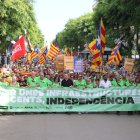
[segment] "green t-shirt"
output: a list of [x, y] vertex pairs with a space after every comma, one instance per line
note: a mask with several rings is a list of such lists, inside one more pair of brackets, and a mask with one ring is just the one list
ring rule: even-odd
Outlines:
[[10, 86], [13, 87], [20, 87], [19, 84], [20, 83], [12, 84], [11, 82]]
[[114, 87], [118, 86], [117, 81], [113, 78], [111, 81], [112, 88], [113, 87]]
[[52, 84], [52, 80], [51, 82], [48, 78], [44, 78], [45, 81], [48, 86], [52, 86], [53, 82]]
[[40, 80], [39, 86], [42, 87], [48, 88], [46, 87], [48, 86], [46, 80], [45, 82], [45, 77], [43, 80]]
[[120, 80], [118, 83], [119, 86], [121, 87], [125, 87], [125, 80], [121, 79]]
[[131, 81], [130, 86], [136, 86], [136, 83], [132, 82]]
[[35, 83], [38, 84], [39, 84], [41, 79], [40, 80], [40, 76], [36, 76], [34, 79]]
[[59, 82], [57, 83], [53, 82], [52, 87], [61, 87]]
[[36, 85], [36, 83], [31, 81], [29, 83], [30, 88], [31, 87], [35, 87]]
[[30, 82], [32, 82], [33, 78], [32, 80], [32, 77], [28, 77], [27, 80], [28, 85]]
[[74, 85], [77, 87], [82, 88], [86, 87], [86, 82], [83, 78], [81, 81], [77, 80], [74, 82]]
[[136, 85], [138, 86], [136, 87], [140, 87], [140, 83]]
[[10, 84], [7, 82], [0, 82], [0, 86], [8, 86]]
[[86, 83], [86, 88], [93, 88], [93, 84], [91, 82], [87, 84]]

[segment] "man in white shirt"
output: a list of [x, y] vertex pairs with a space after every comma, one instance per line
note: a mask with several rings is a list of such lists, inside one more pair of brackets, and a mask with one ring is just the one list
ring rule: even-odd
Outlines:
[[108, 79], [108, 75], [106, 74], [103, 75], [103, 80], [100, 81], [99, 87], [102, 88], [108, 88], [112, 86], [110, 81]]

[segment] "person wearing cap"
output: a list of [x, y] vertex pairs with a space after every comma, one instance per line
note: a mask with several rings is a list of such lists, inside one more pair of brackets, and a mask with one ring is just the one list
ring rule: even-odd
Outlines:
[[79, 74], [78, 78], [79, 79], [74, 82], [74, 86], [80, 88], [85, 88], [86, 87], [86, 83], [85, 78], [84, 80], [81, 74]]
[[100, 81], [99, 87], [102, 88], [108, 88], [112, 86], [110, 81], [108, 79], [108, 75], [106, 74], [103, 75], [103, 80]]

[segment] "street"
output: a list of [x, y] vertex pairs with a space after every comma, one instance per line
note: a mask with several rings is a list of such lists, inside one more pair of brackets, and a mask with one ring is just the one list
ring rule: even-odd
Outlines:
[[20, 115], [0, 116], [0, 140], [139, 140], [140, 134], [140, 115], [130, 115], [132, 116], [126, 115], [106, 114], [73, 114], [69, 115], [65, 114], [23, 114], [25, 115]]

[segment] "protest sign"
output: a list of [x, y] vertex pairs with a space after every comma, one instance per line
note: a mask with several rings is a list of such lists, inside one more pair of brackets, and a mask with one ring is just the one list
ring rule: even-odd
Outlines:
[[67, 70], [74, 70], [74, 57], [72, 56], [64, 56], [64, 69]]
[[23, 88], [1, 87], [0, 90], [0, 112], [80, 112], [90, 112], [111, 111], [139, 111], [140, 109], [140, 88], [133, 87], [121, 88], [120, 87], [116, 88], [100, 89], [102, 88], [88, 89], [64, 88], [54, 88], [50, 89], [46, 88]]
[[74, 65], [74, 72], [83, 72], [83, 60], [81, 59], [79, 60], [75, 60]]
[[63, 71], [64, 69], [64, 55], [58, 55], [55, 61], [57, 71], [58, 70], [59, 71]]
[[124, 67], [125, 70], [129, 72], [132, 72], [133, 71], [134, 61], [133, 59], [129, 58], [125, 58]]

